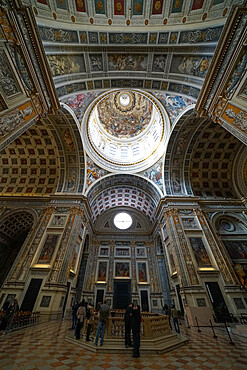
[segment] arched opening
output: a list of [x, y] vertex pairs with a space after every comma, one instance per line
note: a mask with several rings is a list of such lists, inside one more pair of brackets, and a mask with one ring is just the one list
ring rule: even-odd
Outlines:
[[13, 265], [18, 254], [34, 222], [34, 218], [32, 214], [28, 212], [21, 211], [10, 215], [3, 219], [0, 223], [0, 287], [3, 284], [10, 270]]

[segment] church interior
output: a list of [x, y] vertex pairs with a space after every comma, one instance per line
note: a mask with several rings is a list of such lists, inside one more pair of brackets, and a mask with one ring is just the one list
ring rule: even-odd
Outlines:
[[[227, 352], [232, 369], [247, 368], [247, 357], [243, 355], [247, 342], [247, 217], [246, 206], [247, 184], [247, 52], [247, 0], [2, 0], [0, 4], [0, 310], [7, 301], [18, 300], [20, 311], [38, 313], [40, 325], [12, 332], [0, 339], [5, 348], [0, 360], [3, 368], [29, 369], [28, 358], [22, 363], [6, 354], [15, 340], [30, 345], [29, 339], [33, 334], [40, 345], [39, 357], [44, 353], [52, 359], [47, 341], [39, 337], [42, 327], [49, 343], [56, 345], [58, 337], [66, 347], [65, 362], [59, 359], [55, 362], [59, 368], [94, 368], [92, 362], [100, 360], [108, 366], [95, 362], [95, 368], [219, 368]], [[87, 363], [87, 352], [72, 342], [65, 344], [72, 306], [83, 299], [96, 308], [105, 299], [113, 311], [124, 310], [130, 302], [140, 306], [144, 316], [164, 317], [164, 305], [175, 306], [179, 313], [186, 338], [190, 326], [191, 340], [179, 348], [181, 364], [176, 363], [171, 352], [167, 355], [158, 355], [151, 363], [126, 363], [124, 358], [91, 353]], [[210, 347], [213, 352], [201, 363], [182, 362], [183, 356], [188, 358], [202, 339], [195, 328], [198, 322], [233, 325], [238, 344], [232, 354], [212, 343], [208, 331], [197, 355], [203, 357]], [[44, 367], [40, 358], [34, 369], [49, 368], [53, 363], [46, 362]], [[82, 351], [86, 361], [82, 365], [79, 358]], [[77, 361], [68, 357], [72, 350]], [[161, 329], [157, 322], [153, 334]], [[221, 333], [223, 344], [227, 337]], [[62, 347], [56, 347], [64, 355]], [[218, 362], [211, 360], [216, 355]]]

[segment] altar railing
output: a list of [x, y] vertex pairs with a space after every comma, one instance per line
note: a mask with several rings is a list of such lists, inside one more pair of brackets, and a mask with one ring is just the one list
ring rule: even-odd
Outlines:
[[[142, 313], [142, 318], [143, 320], [141, 324], [141, 338], [157, 338], [171, 333], [168, 316], [162, 315], [155, 315], [152, 313]], [[118, 316], [118, 313], [116, 311], [115, 316], [108, 318], [106, 325], [105, 338], [112, 339], [123, 339], [125, 335], [125, 328], [124, 315]], [[90, 335], [95, 337], [98, 323], [98, 318], [96, 317], [92, 320], [90, 320], [92, 324], [92, 330]], [[87, 326], [87, 319], [84, 325], [83, 330], [83, 334], [86, 334]]]

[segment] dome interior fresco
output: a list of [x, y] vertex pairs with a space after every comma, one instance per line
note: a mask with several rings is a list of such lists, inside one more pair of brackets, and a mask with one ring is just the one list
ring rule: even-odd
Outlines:
[[139, 92], [124, 90], [122, 91], [114, 92], [99, 102], [97, 106], [98, 117], [103, 129], [109, 134], [119, 139], [130, 139], [136, 137], [146, 129], [150, 122], [152, 113], [153, 105], [148, 97], [139, 93]]

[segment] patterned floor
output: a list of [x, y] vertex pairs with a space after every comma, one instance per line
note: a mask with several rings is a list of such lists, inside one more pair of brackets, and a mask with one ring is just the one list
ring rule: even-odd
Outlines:
[[230, 345], [228, 336], [222, 331], [217, 329], [218, 338], [213, 340], [211, 330], [203, 328], [200, 334], [195, 328], [188, 329], [182, 328], [183, 333], [189, 335], [190, 339], [189, 343], [186, 345], [163, 355], [146, 356], [141, 353], [141, 358], [134, 359], [128, 354], [113, 354], [101, 355], [88, 352], [65, 341], [65, 337], [71, 322], [66, 321], [55, 321], [20, 330], [0, 337], [0, 369], [6, 370], [9, 369], [41, 369], [43, 370], [56, 368], [61, 369], [86, 369], [97, 370], [106, 369], [110, 370], [125, 369], [140, 369], [144, 370], [151, 369], [232, 369], [247, 369], [247, 338], [232, 336], [236, 345]]

